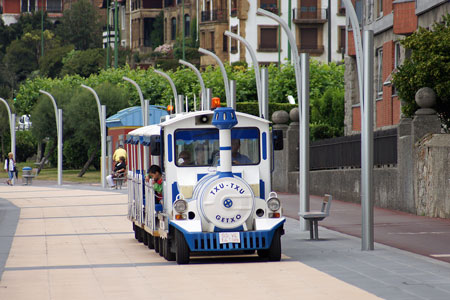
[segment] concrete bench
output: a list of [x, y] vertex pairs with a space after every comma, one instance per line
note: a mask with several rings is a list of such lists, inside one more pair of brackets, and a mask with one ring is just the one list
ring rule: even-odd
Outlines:
[[31, 172], [31, 174], [22, 174], [22, 181], [25, 180], [24, 186], [25, 185], [32, 185], [32, 179], [37, 177], [38, 175], [38, 168], [33, 168]]
[[122, 189], [123, 182], [127, 180], [127, 177], [125, 176], [121, 177], [117, 177], [113, 178], [113, 181], [115, 185], [116, 190], [117, 189]]
[[311, 211], [303, 213], [299, 213], [300, 216], [309, 221], [310, 231], [310, 237], [311, 241], [313, 239], [317, 240], [319, 239], [318, 230], [318, 221], [320, 221], [326, 218], [329, 214], [331, 204], [332, 196], [325, 193], [322, 204], [321, 211]]

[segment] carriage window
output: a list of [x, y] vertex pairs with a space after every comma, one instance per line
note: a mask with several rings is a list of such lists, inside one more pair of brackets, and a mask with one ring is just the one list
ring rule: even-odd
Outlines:
[[[190, 166], [210, 166], [216, 161], [219, 156], [219, 133], [217, 129], [184, 129], [175, 131], [175, 161], [176, 165], [181, 167]], [[259, 130], [256, 128], [234, 128], [232, 131], [232, 157], [233, 165], [237, 165], [242, 164], [246, 165], [251, 164], [257, 164], [260, 162], [259, 137]]]

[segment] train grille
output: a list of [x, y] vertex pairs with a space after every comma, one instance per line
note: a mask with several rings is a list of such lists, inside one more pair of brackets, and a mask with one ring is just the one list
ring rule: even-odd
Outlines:
[[273, 232], [257, 231], [259, 232], [240, 232], [240, 243], [228, 243], [220, 244], [219, 237], [219, 233], [189, 233], [187, 239], [191, 251], [214, 251], [237, 250], [264, 249], [268, 249], [273, 236]]

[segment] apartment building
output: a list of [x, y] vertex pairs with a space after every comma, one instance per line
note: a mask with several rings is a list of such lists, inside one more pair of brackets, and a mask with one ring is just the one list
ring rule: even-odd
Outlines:
[[[258, 61], [264, 64], [283, 62], [290, 58], [289, 51], [290, 47], [286, 34], [281, 30], [276, 22], [264, 16], [258, 16], [256, 12], [258, 8], [262, 8], [278, 15], [290, 25], [294, 33], [299, 52], [308, 53], [314, 58], [324, 62], [342, 60], [345, 47], [345, 13], [340, 0], [293, 0], [289, 1], [277, 0], [257, 0], [253, 1], [241, 0], [229, 0], [230, 6], [230, 23], [229, 30], [242, 36], [250, 43], [256, 52]], [[250, 63], [250, 56], [245, 50], [244, 46], [240, 46], [234, 39], [230, 44], [230, 62], [245, 60]]]
[[20, 14], [25, 13], [35, 12], [39, 11], [43, 9], [47, 12], [50, 18], [57, 18], [62, 16], [64, 0], [1, 0], [0, 14], [6, 26], [15, 23], [19, 19]]
[[[398, 42], [405, 37], [411, 34], [420, 27], [431, 28], [432, 24], [442, 20], [442, 16], [450, 12], [450, 0], [352, 0], [362, 28], [374, 31], [374, 45], [375, 49], [373, 90], [375, 95], [374, 114], [374, 126], [378, 129], [384, 129], [395, 126], [399, 123], [401, 115], [401, 101], [397, 96], [395, 88], [391, 82], [392, 74], [407, 56], [411, 55]], [[358, 132], [361, 128], [360, 102], [357, 78], [355, 48], [352, 29], [349, 25], [347, 35], [348, 39], [345, 78], [346, 85], [345, 100], [345, 131], [346, 135]]]

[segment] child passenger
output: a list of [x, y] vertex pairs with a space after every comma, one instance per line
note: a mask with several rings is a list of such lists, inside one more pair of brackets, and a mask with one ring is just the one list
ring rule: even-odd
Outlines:
[[153, 188], [155, 192], [155, 203], [158, 204], [163, 204], [163, 181], [161, 168], [157, 165], [152, 165], [149, 169], [149, 171], [146, 177], [146, 181], [149, 181], [151, 177], [152, 179]]

